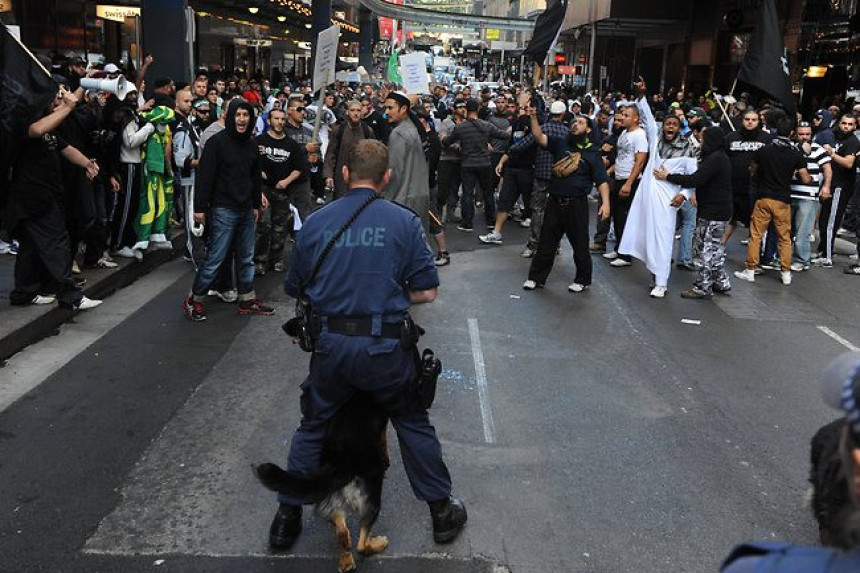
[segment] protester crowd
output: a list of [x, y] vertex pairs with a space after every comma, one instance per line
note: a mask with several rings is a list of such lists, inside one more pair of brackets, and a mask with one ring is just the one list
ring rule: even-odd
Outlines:
[[[533, 259], [524, 289], [543, 287], [565, 234], [573, 247], [577, 276], [569, 290], [582, 293], [591, 283], [592, 256], [601, 255], [611, 267], [622, 268], [642, 259], [654, 277], [651, 296], [664, 297], [671, 267], [696, 272], [692, 287], [681, 295], [700, 299], [730, 292], [725, 246], [739, 226], [750, 230], [739, 237], [748, 247], [744, 270], [734, 276], [750, 281], [766, 270], [777, 270], [783, 283], [790, 284], [792, 273], [833, 266], [836, 236], [855, 235], [860, 227], [858, 167], [860, 103], [844, 102], [817, 111], [810, 117], [790, 117], [778, 107], [742, 92], [737, 99], [678, 91], [649, 94], [641, 83], [635, 93], [574, 93], [562, 86], [547, 93], [514, 83], [474, 92], [469, 85], [435, 85], [432, 95], [410, 95], [391, 83], [335, 84], [318, 101], [307, 82], [289, 82], [276, 69], [271, 78], [199, 73], [188, 82], [146, 75], [150, 57], [138, 72], [125, 71], [133, 81], [124, 96], [78, 87], [83, 76], [117, 78], [124, 71], [112, 63], [89, 70], [79, 58], [65, 62], [54, 78], [63, 90], [44, 116], [58, 120], [50, 132], [32, 132], [23, 143], [6, 192], [0, 252], [19, 255], [12, 304], [50, 304], [58, 298], [79, 306], [87, 268], [116, 268], [118, 258], [142, 260], [153, 250], [173, 249], [177, 230], [184, 230], [182, 253], [207, 278], [186, 302], [188, 316], [204, 318], [203, 300], [208, 296], [250, 303], [250, 312], [270, 312], [253, 298], [252, 277], [286, 270], [285, 247], [311, 212], [346, 192], [342, 169], [350, 150], [364, 138], [389, 143], [392, 176], [384, 194], [419, 213], [433, 242], [438, 267], [453, 262], [446, 246], [445, 230], [475, 234], [475, 241], [502, 245], [506, 223], [529, 228], [521, 256]], [[213, 210], [239, 206], [251, 206], [255, 219], [236, 241], [238, 227], [218, 228]], [[68, 145], [92, 162], [59, 161], [57, 153]], [[34, 186], [47, 190], [40, 206], [25, 191]], [[237, 132], [236, 112], [248, 113], [247, 126]], [[599, 202], [597, 219], [590, 222], [589, 200]], [[860, 275], [856, 254], [844, 272]], [[53, 212], [50, 228], [38, 223], [48, 210]], [[253, 147], [257, 153], [236, 159]]]
[[[191, 321], [205, 320], [207, 299], [237, 304], [239, 314], [271, 315], [275, 310], [256, 298], [254, 277], [288, 270], [289, 244], [312, 212], [340, 199], [347, 193], [347, 158], [363, 139], [386, 143], [389, 169], [381, 195], [414, 211], [431, 240], [436, 267], [457, 263], [447, 249], [446, 231], [469, 234], [485, 245], [504, 245], [506, 225], [528, 228], [520, 256], [530, 260], [523, 288], [529, 291], [545, 287], [565, 236], [572, 247], [576, 276], [568, 291], [581, 294], [591, 286], [595, 261], [621, 271], [641, 260], [651, 273], [650, 297], [665, 298], [672, 269], [695, 273], [682, 298], [706, 299], [731, 293], [732, 279], [726, 268], [727, 244], [734, 237], [747, 247], [743, 268], [731, 276], [751, 283], [768, 269], [777, 272], [783, 285], [791, 285], [793, 274], [836, 267], [836, 238], [860, 233], [860, 130], [860, 102], [844, 101], [794, 118], [770, 101], [741, 92], [737, 99], [678, 91], [651, 94], [641, 78], [632, 93], [574, 93], [564, 88], [547, 93], [513, 82], [475, 92], [469, 85], [436, 85], [429, 95], [406, 94], [394, 83], [336, 84], [316, 97], [307, 82], [289, 81], [281, 75], [245, 78], [202, 71], [188, 81], [146, 75], [152, 58], [134, 75], [111, 63], [92, 70], [74, 57], [55, 72], [59, 95], [30, 127], [3, 186], [0, 253], [16, 256], [12, 305], [53, 304], [84, 311], [100, 304], [82, 295], [88, 268], [116, 269], [119, 257], [142, 262], [152, 251], [180, 249], [197, 274], [182, 308]], [[126, 94], [80, 88], [82, 77], [117, 78], [125, 73], [132, 79]], [[845, 274], [860, 275], [857, 253], [841, 264]], [[375, 236], [347, 234], [336, 240], [373, 243]]]

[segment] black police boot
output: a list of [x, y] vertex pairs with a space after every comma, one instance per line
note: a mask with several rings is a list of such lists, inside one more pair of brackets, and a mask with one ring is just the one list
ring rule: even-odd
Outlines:
[[434, 541], [439, 544], [449, 543], [456, 538], [466, 523], [467, 519], [467, 514], [466, 509], [462, 501], [452, 496], [447, 499], [435, 502], [428, 502], [432, 519]]
[[272, 549], [279, 550], [289, 550], [302, 530], [302, 507], [281, 503], [279, 506], [273, 521], [270, 527], [269, 544]]

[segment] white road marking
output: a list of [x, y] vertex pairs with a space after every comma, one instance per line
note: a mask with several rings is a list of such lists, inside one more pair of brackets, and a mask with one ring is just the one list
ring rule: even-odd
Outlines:
[[492, 411], [489, 400], [489, 393], [484, 360], [477, 320], [469, 317], [468, 321], [470, 338], [473, 357], [478, 388], [478, 392], [482, 417], [485, 441], [491, 444], [496, 442], [496, 434]]
[[849, 341], [839, 335], [829, 328], [821, 325], [816, 328], [839, 343], [844, 346], [851, 351], [857, 352], [860, 349]]
[[[10, 358], [3, 370], [2, 382], [0, 386], [0, 413], [41, 383], [159, 294], [187, 273], [188, 268], [181, 259], [163, 266], [109, 297], [97, 308], [77, 314], [74, 321], [62, 325], [58, 336], [49, 337], [23, 350]], [[121, 357], [105, 357], [111, 360], [121, 360]]]

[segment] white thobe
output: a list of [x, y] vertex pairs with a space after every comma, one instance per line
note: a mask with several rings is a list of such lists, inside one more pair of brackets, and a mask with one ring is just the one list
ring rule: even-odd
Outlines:
[[645, 168], [636, 194], [631, 205], [618, 252], [642, 260], [650, 272], [655, 275], [656, 286], [667, 286], [671, 267], [677, 212], [678, 208], [672, 206], [671, 201], [680, 192], [688, 199], [692, 196], [692, 190], [682, 188], [678, 185], [656, 179], [652, 171], [662, 165], [672, 174], [690, 174], [697, 170], [697, 160], [693, 158], [678, 158], [661, 160], [658, 151], [659, 136], [657, 125], [646, 100], [640, 97], [637, 103], [649, 142], [649, 158]]

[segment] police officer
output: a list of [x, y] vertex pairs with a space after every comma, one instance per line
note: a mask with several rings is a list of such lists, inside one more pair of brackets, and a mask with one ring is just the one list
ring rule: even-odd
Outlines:
[[[349, 154], [342, 173], [350, 188], [343, 197], [311, 215], [298, 236], [285, 283], [286, 294], [308, 300], [313, 308], [313, 324], [317, 334], [309, 375], [303, 384], [301, 424], [293, 437], [288, 460], [288, 471], [311, 476], [317, 473], [327, 421], [356, 391], [366, 392], [387, 408], [400, 443], [404, 466], [416, 498], [429, 503], [435, 542], [453, 542], [468, 519], [463, 502], [451, 496], [451, 478], [442, 457], [441, 447], [426, 410], [403, 406], [404, 387], [417, 377], [414, 349], [404, 347], [399, 329], [411, 304], [433, 302], [440, 282], [419, 217], [402, 206], [383, 199], [374, 200], [390, 180], [388, 149], [377, 140], [361, 140]], [[301, 530], [301, 505], [314, 500], [279, 494], [279, 507], [270, 529], [270, 547], [288, 550]], [[343, 225], [368, 201], [370, 201], [335, 242], [312, 281], [312, 272], [322, 251]]]

